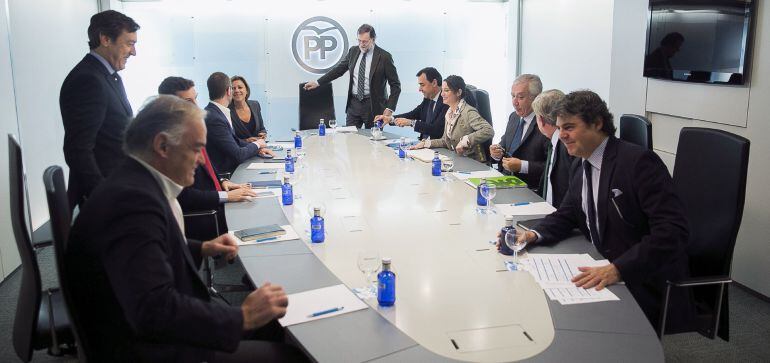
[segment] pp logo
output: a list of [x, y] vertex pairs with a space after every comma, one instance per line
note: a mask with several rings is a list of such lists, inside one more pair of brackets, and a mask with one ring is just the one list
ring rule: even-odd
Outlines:
[[323, 74], [330, 70], [344, 55], [347, 50], [349, 45], [346, 33], [341, 25], [333, 19], [321, 16], [316, 16], [303, 21], [295, 30], [292, 39], [292, 50], [294, 58], [298, 65], [308, 72], [318, 74]]

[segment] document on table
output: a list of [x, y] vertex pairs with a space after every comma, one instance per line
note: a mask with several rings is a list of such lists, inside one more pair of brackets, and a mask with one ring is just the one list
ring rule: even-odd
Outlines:
[[279, 146], [285, 149], [293, 149], [294, 147], [294, 142], [271, 142], [267, 145], [275, 146]]
[[286, 166], [282, 163], [252, 163], [246, 168], [249, 170], [284, 170]]
[[485, 178], [502, 176], [503, 174], [496, 170], [492, 169], [487, 169], [487, 170], [467, 172], [453, 172], [452, 174], [459, 180], [466, 180], [470, 178]]
[[[407, 156], [411, 157], [411, 158], [425, 162], [431, 162], [434, 157], [434, 150], [423, 148], [424, 149], [407, 150]], [[439, 154], [439, 160], [446, 160], [450, 158], [447, 156]]]
[[531, 203], [522, 204], [517, 205], [517, 203], [511, 204], [495, 204], [495, 206], [502, 215], [522, 216], [533, 215], [545, 215], [550, 214], [556, 210], [552, 205], [546, 202], [533, 202]]
[[337, 127], [336, 130], [337, 132], [344, 133], [356, 133], [358, 130], [356, 126], [345, 126], [341, 127]]
[[523, 259], [524, 269], [529, 271], [550, 299], [559, 301], [562, 305], [619, 300], [617, 296], [606, 288], [598, 292], [595, 288], [585, 289], [577, 286], [570, 280], [581, 273], [577, 267], [592, 266], [599, 266], [596, 261], [587, 254], [528, 254], [527, 258]]
[[286, 314], [283, 318], [279, 319], [279, 323], [284, 327], [343, 314], [364, 309], [369, 307], [343, 284], [331, 286], [288, 295], [289, 303]]
[[243, 241], [234, 235], [234, 231], [229, 231], [228, 233], [234, 236], [238, 245], [240, 246], [257, 245], [269, 243], [299, 239], [298, 235], [291, 225], [282, 225], [281, 227], [287, 232], [282, 235], [262, 239], [258, 239], [251, 241]]

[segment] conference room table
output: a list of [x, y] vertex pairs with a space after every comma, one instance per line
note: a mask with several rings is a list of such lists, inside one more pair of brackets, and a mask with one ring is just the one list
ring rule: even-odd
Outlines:
[[[491, 243], [505, 222], [502, 213], [478, 213], [475, 190], [449, 173], [432, 177], [430, 163], [399, 157], [381, 141], [371, 141], [368, 129], [352, 133], [328, 133], [324, 137], [305, 131], [303, 153], [292, 177], [295, 196], [294, 205], [282, 206], [280, 197], [254, 199], [250, 202], [226, 204], [226, 215], [231, 231], [269, 224], [292, 225], [300, 239], [242, 246], [238, 255], [251, 280], [257, 287], [268, 281], [282, 286], [290, 294], [341, 284], [352, 289], [366, 284], [356, 262], [361, 250], [376, 250], [381, 257], [392, 257], [392, 268], [396, 275], [396, 303], [390, 307], [379, 307], [376, 298], [364, 300], [368, 308], [286, 327], [289, 335], [317, 362], [440, 362], [463, 361], [495, 362], [518, 361], [551, 362], [658, 362], [664, 360], [661, 343], [627, 288], [622, 283], [608, 287], [620, 300], [568, 305], [550, 300], [528, 272], [506, 270], [504, 262], [512, 257], [499, 254]], [[577, 230], [572, 237], [553, 245], [529, 244], [528, 253], [586, 253], [597, 259], [603, 258]], [[323, 243], [310, 243], [309, 232], [310, 206], [324, 206], [326, 238]], [[494, 204], [543, 201], [527, 188], [498, 189]], [[276, 178], [275, 174], [264, 174], [247, 168], [250, 163], [265, 161], [257, 157], [239, 166], [230, 179], [237, 183]], [[454, 160], [454, 171], [481, 171], [490, 167], [445, 149], [435, 149]], [[516, 220], [536, 218], [540, 216], [516, 216]], [[286, 153], [278, 152], [275, 158], [282, 158]]]

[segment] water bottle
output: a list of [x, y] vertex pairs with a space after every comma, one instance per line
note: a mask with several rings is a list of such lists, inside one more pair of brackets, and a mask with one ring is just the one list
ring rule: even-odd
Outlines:
[[375, 123], [375, 127], [380, 130], [382, 130], [384, 125], [382, 120], [377, 120]]
[[396, 279], [396, 275], [391, 270], [391, 258], [382, 258], [382, 271], [377, 275], [378, 281], [377, 299], [380, 306], [392, 306], [395, 302], [396, 293], [395, 289]]
[[289, 181], [289, 177], [288, 176], [284, 176], [284, 181], [281, 187], [282, 191], [282, 204], [285, 205], [292, 205], [293, 203], [293, 188]]
[[324, 121], [324, 119], [320, 119], [318, 131], [319, 136], [325, 136], [326, 134], [326, 127]]
[[298, 150], [302, 148], [302, 139], [298, 130], [295, 132], [294, 141], [294, 145], [295, 149], [299, 149]]
[[513, 225], [513, 216], [505, 216], [505, 223], [504, 227], [500, 230], [500, 236], [498, 240], [499, 245], [499, 249], [498, 249], [501, 254], [508, 255], [512, 255], [513, 251], [505, 242], [505, 236], [508, 231], [515, 228]]
[[477, 188], [477, 205], [480, 206], [487, 206], [487, 202], [485, 198], [483, 196], [481, 192], [482, 188], [486, 188], [486, 179], [482, 178], [478, 187]]
[[291, 149], [287, 149], [285, 160], [285, 172], [289, 173], [293, 173], [294, 171], [294, 160], [291, 153]]
[[434, 157], [432, 161], [432, 175], [435, 176], [440, 176], [441, 174], [441, 160], [440, 160], [438, 151], [434, 151]]
[[401, 137], [400, 140], [398, 154], [399, 158], [404, 159], [406, 156], [406, 144], [405, 137]]
[[325, 236], [324, 224], [324, 220], [321, 215], [320, 208], [315, 207], [314, 210], [314, 216], [310, 219], [311, 237], [311, 243], [320, 243], [324, 242]]

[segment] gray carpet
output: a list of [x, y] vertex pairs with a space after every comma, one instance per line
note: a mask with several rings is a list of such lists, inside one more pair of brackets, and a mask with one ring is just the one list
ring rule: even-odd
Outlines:
[[[730, 291], [730, 342], [725, 342], [719, 339], [710, 340], [695, 333], [666, 336], [663, 340], [666, 361], [674, 362], [770, 362], [770, 303], [756, 297], [739, 287], [732, 285]], [[15, 309], [21, 276], [20, 271], [17, 271], [0, 284], [0, 331], [4, 332], [0, 345], [0, 362], [10, 362], [19, 361], [12, 344], [12, 334]], [[52, 248], [46, 248], [38, 256], [44, 287], [58, 286]], [[233, 264], [216, 271], [215, 283], [238, 284], [245, 273], [239, 264]], [[34, 354], [33, 362], [75, 362], [74, 357], [56, 357], [48, 356], [45, 351], [39, 351]], [[224, 297], [234, 304], [240, 304], [245, 297], [246, 293], [224, 293]]]

